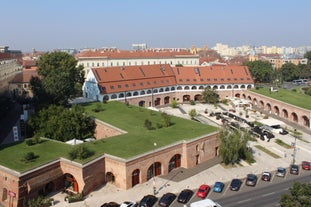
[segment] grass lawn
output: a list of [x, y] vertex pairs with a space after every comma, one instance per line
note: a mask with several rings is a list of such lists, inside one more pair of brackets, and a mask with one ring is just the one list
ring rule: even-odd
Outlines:
[[254, 145], [256, 148], [260, 150], [273, 157], [274, 158], [282, 158], [280, 156], [272, 152], [266, 148], [260, 145]]
[[[183, 140], [189, 140], [218, 130], [218, 128], [193, 121], [171, 116], [171, 126], [159, 128], [157, 126], [164, 123], [160, 113], [133, 106], [127, 106], [123, 103], [117, 102], [109, 102], [102, 105], [103, 111], [95, 113], [93, 110], [97, 103], [85, 104], [84, 106], [87, 114], [117, 127], [128, 132], [127, 134], [120, 135], [113, 137], [102, 139], [94, 142], [84, 143], [89, 149], [95, 153], [93, 156], [85, 160], [74, 160], [78, 162], [84, 163], [106, 153], [122, 158], [127, 159], [154, 149], [153, 143], [157, 143], [157, 148]], [[16, 143], [8, 146], [0, 146], [0, 165], [22, 172], [56, 159], [60, 157], [68, 158], [68, 153], [74, 146], [52, 141], [44, 140], [42, 143], [28, 147], [25, 142]], [[26, 163], [22, 161], [23, 156], [28, 152], [32, 152], [39, 157], [32, 162]], [[153, 130], [148, 130], [143, 126], [146, 119], [152, 122]]]
[[279, 87], [278, 92], [274, 92], [270, 93], [269, 88], [261, 88], [257, 89], [253, 89], [250, 91], [260, 94], [279, 100], [305, 109], [311, 110], [311, 96], [296, 92], [280, 88]]

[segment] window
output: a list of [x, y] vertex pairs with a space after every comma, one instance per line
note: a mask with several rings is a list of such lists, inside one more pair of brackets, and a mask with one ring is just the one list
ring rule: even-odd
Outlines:
[[217, 78], [214, 78], [214, 81], [217, 81]]
[[113, 87], [111, 84], [110, 89], [114, 89], [114, 85]]
[[179, 79], [180, 82], [183, 82], [183, 79]]
[[221, 78], [221, 81], [224, 81], [224, 78]]
[[154, 84], [157, 84], [157, 81], [155, 79]]
[[205, 80], [202, 78], [199, 80], [202, 82]]
[[136, 83], [132, 83], [133, 86], [136, 86]]
[[198, 79], [193, 79], [194, 82], [198, 81], [196, 80]]
[[113, 66], [113, 63], [111, 61], [111, 66]]
[[207, 81], [210, 81], [210, 78], [207, 78]]
[[125, 84], [125, 87], [128, 88], [130, 86], [127, 84]]
[[143, 86], [144, 85], [143, 82], [140, 82], [140, 85]]
[[164, 83], [164, 80], [161, 80], [161, 83]]
[[118, 88], [122, 88], [122, 86], [120, 85], [118, 85]]
[[186, 79], [186, 82], [190, 82], [190, 79]]
[[147, 85], [150, 85], [150, 83], [151, 82], [147, 81]]

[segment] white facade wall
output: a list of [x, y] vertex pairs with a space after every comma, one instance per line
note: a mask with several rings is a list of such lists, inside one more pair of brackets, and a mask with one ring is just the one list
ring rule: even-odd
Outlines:
[[176, 64], [181, 64], [185, 66], [198, 66], [199, 64], [199, 57], [186, 57], [164, 58], [149, 58], [141, 59], [143, 58], [129, 59], [109, 59], [105, 57], [101, 57], [103, 58], [82, 58], [78, 60], [78, 65], [80, 65], [84, 66], [85, 74], [86, 75], [87, 75], [91, 68], [108, 67], [128, 66], [145, 65], [165, 64], [169, 64], [173, 66], [178, 65]]
[[89, 98], [97, 101], [98, 100], [103, 100], [101, 99], [100, 98], [100, 91], [98, 87], [98, 83], [92, 71], [90, 71], [87, 75], [86, 81], [84, 83], [82, 87], [83, 93], [83, 97]]

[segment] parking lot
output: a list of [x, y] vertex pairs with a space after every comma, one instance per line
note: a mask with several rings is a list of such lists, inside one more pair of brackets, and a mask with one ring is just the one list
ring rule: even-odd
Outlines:
[[[275, 137], [269, 142], [257, 139], [257, 142], [251, 142], [250, 145], [254, 150], [254, 157], [257, 162], [251, 165], [243, 162], [234, 167], [228, 168], [220, 164], [209, 166], [204, 163], [200, 164], [197, 168], [203, 169], [190, 176], [186, 176], [196, 169], [179, 169], [173, 170], [168, 176], [160, 176], [155, 178], [155, 183], [158, 199], [167, 192], [171, 192], [177, 195], [184, 189], [190, 189], [195, 192], [201, 184], [207, 184], [212, 188], [216, 181], [224, 182], [225, 186], [222, 193], [209, 192], [207, 197], [217, 201], [225, 196], [230, 196], [242, 192], [246, 192], [269, 185], [274, 185], [285, 180], [289, 180], [298, 176], [310, 175], [310, 171], [300, 170], [299, 175], [293, 175], [289, 173], [288, 168], [293, 161], [294, 148], [287, 149], [275, 143], [274, 139], [280, 139], [284, 142], [290, 145], [294, 142], [294, 137], [289, 134], [283, 135], [274, 133]], [[74, 203], [67, 203], [62, 199], [66, 196], [60, 193], [54, 196], [55, 201], [55, 206], [93, 206], [100, 206], [104, 203], [112, 201], [116, 202], [120, 204], [125, 201], [140, 201], [144, 195], [153, 194], [153, 181], [152, 179], [147, 182], [137, 185], [133, 188], [126, 191], [117, 188], [111, 184], [108, 184], [88, 195], [86, 199], [82, 202]], [[187, 112], [193, 108], [204, 117], [207, 123], [213, 125], [221, 125], [221, 120], [217, 120], [215, 116], [209, 118], [209, 113], [214, 112], [221, 111], [218, 107], [216, 110], [213, 106], [201, 104], [195, 105], [181, 105], [183, 113], [179, 110], [167, 108], [160, 109], [168, 113], [185, 118], [189, 118]], [[296, 139], [296, 145], [295, 162], [298, 164], [305, 160], [310, 161], [311, 153], [311, 135], [304, 133], [301, 136], [302, 140]], [[245, 177], [250, 173], [258, 175], [258, 181], [255, 187], [245, 186]], [[238, 192], [232, 191], [229, 188], [230, 183], [233, 178], [237, 178], [243, 181], [241, 188]], [[260, 145], [279, 156], [279, 158], [274, 158], [262, 151], [254, 147], [254, 145]], [[287, 168], [287, 172], [284, 178], [274, 176], [278, 167], [282, 167]], [[272, 175], [271, 182], [261, 181], [261, 174], [265, 171], [271, 172]], [[248, 120], [250, 121], [253, 119], [260, 119], [262, 115], [257, 112], [250, 112]], [[177, 181], [170, 179], [177, 173], [181, 178], [184, 174], [184, 178]], [[188, 204], [200, 199], [194, 195], [188, 203]], [[175, 201], [172, 204], [172, 206], [179, 206], [183, 205]], [[203, 111], [208, 110], [207, 114]], [[288, 129], [292, 128], [290, 125]]]

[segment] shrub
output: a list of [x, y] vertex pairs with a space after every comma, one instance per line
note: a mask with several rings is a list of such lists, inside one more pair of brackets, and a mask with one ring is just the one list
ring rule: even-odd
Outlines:
[[172, 108], [177, 108], [177, 104], [176, 100], [172, 100], [171, 105]]
[[164, 126], [163, 125], [159, 123], [157, 123], [157, 128], [160, 129]]
[[52, 205], [52, 201], [55, 199], [51, 198], [45, 198], [41, 196], [38, 197], [33, 199], [28, 200], [28, 206], [33, 207], [48, 207]]
[[98, 101], [95, 105], [95, 108], [93, 109], [92, 110], [97, 113], [104, 110], [103, 109], [103, 108], [101, 103], [99, 102]]
[[66, 196], [65, 199], [66, 201], [67, 199], [68, 203], [76, 202], [81, 201], [83, 200], [83, 196], [82, 193], [77, 193], [79, 194], [70, 195]]
[[297, 89], [295, 88], [291, 90], [294, 92], [297, 92]]
[[83, 145], [79, 145], [77, 146], [76, 146], [69, 152], [69, 156], [71, 160], [78, 159], [82, 160], [87, 158], [93, 155], [94, 153], [94, 152], [89, 150], [88, 148]]
[[26, 139], [25, 143], [29, 146], [35, 145], [36, 144], [33, 139]]
[[149, 130], [153, 129], [152, 128], [152, 122], [148, 119], [146, 119], [144, 123], [144, 126]]
[[34, 152], [29, 152], [25, 154], [22, 160], [22, 161], [27, 162], [28, 162], [32, 161], [38, 157], [40, 156], [35, 155]]
[[228, 99], [224, 99], [220, 102], [223, 104], [228, 105]]
[[190, 105], [195, 105], [196, 104], [194, 100], [190, 100]]

